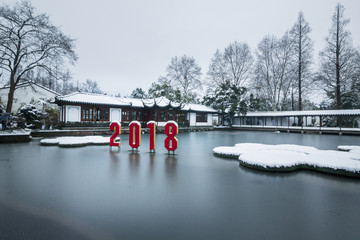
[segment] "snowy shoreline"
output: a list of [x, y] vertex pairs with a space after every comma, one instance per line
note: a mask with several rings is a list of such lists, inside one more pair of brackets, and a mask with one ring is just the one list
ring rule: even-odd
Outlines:
[[60, 147], [80, 147], [90, 145], [109, 145], [110, 139], [110, 137], [96, 136], [84, 136], [80, 137], [60, 137], [48, 139], [42, 139], [40, 142], [41, 145], [46, 146], [56, 146], [56, 145]]
[[305, 169], [345, 176], [360, 177], [360, 146], [338, 146], [339, 151], [329, 150], [320, 150], [313, 147], [286, 144], [274, 145], [270, 145], [254, 143], [241, 143], [231, 147], [217, 147], [213, 149], [214, 155], [221, 157], [233, 158], [238, 160], [242, 166], [265, 171], [287, 172], [294, 171], [298, 169]]

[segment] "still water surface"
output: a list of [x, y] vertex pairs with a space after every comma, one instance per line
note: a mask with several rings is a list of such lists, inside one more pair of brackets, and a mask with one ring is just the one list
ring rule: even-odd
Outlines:
[[215, 132], [185, 133], [178, 135], [179, 147], [174, 156], [169, 156], [163, 146], [164, 135], [157, 135], [157, 152], [153, 155], [147, 150], [149, 146], [148, 135], [143, 135], [139, 153], [133, 153], [127, 143], [127, 136], [122, 136], [123, 145], [119, 153], [115, 148], [111, 152], [108, 146], [90, 146], [79, 148], [40, 147], [38, 140], [22, 144], [0, 144], [0, 239], [360, 239], [360, 180], [307, 171], [299, 171], [292, 173], [272, 173], [260, 172], [241, 167], [237, 161], [221, 159], [213, 156], [212, 149], [217, 146], [230, 146], [242, 142], [252, 142], [272, 144], [297, 144], [335, 150], [338, 145], [360, 144], [360, 138], [347, 136], [307, 135], [279, 133], [213, 131]]

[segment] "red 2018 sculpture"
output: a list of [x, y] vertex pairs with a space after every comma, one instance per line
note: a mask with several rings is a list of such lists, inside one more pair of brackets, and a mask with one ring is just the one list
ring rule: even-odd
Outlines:
[[129, 145], [134, 149], [136, 149], [140, 146], [141, 142], [141, 124], [137, 121], [132, 121], [129, 125]]
[[[170, 152], [170, 151], [174, 152], [178, 147], [178, 139], [175, 137], [178, 133], [178, 124], [174, 121], [168, 121], [165, 126], [164, 132], [167, 136], [164, 141], [164, 145], [166, 149]], [[129, 125], [129, 144], [131, 148], [136, 149], [141, 145], [141, 124], [137, 121], [132, 121]], [[116, 142], [116, 138], [121, 132], [121, 125], [119, 121], [115, 121], [110, 124], [110, 130], [115, 131], [113, 135], [110, 137], [110, 141], [109, 146], [115, 146], [119, 147], [121, 143]], [[150, 151], [155, 151], [156, 139], [156, 121], [149, 121], [146, 126], [149, 129], [150, 145], [149, 147]]]
[[176, 122], [172, 121], [168, 121], [165, 127], [164, 131], [167, 136], [165, 140], [164, 141], [165, 148], [169, 151], [173, 151], [173, 152], [177, 149], [178, 145], [178, 139], [175, 137], [178, 133], [178, 125]]
[[120, 142], [116, 142], [116, 139], [119, 134], [121, 134], [121, 123], [118, 121], [113, 121], [110, 125], [110, 129], [111, 131], [115, 131], [110, 138], [110, 143], [108, 144], [112, 147], [113, 146], [120, 147]]

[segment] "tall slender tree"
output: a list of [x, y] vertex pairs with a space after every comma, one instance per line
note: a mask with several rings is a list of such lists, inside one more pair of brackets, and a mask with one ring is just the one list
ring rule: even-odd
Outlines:
[[297, 80], [296, 89], [298, 93], [298, 110], [303, 110], [303, 96], [304, 88], [308, 87], [311, 76], [311, 69], [313, 49], [313, 43], [309, 36], [311, 29], [309, 25], [306, 21], [302, 12], [299, 12], [297, 21], [292, 28], [290, 32], [291, 40], [292, 38], [296, 64], [298, 66], [294, 66], [294, 70], [296, 74]]
[[335, 99], [335, 109], [343, 109], [342, 98], [343, 94], [347, 92], [351, 86], [351, 82], [353, 77], [355, 65], [354, 64], [354, 59], [356, 56], [356, 52], [352, 44], [351, 33], [345, 29], [350, 20], [345, 18], [344, 13], [345, 8], [341, 4], [337, 4], [332, 19], [332, 25], [329, 31], [329, 35], [326, 39], [326, 46], [324, 50], [320, 52], [320, 58], [321, 64], [320, 71], [317, 78], [325, 87], [325, 90], [330, 98]]

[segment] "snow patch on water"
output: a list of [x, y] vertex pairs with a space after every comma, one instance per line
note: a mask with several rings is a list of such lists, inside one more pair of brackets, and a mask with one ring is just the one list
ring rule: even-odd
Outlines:
[[39, 144], [46, 145], [57, 145], [63, 147], [72, 147], [90, 145], [105, 145], [109, 144], [110, 140], [110, 137], [96, 136], [83, 136], [79, 137], [59, 137], [52, 139], [42, 139]]
[[251, 166], [256, 166], [264, 170], [269, 169], [283, 169], [289, 168], [293, 169], [297, 167], [302, 168], [316, 168], [337, 170], [355, 173], [360, 175], [360, 146], [339, 146], [338, 149], [344, 151], [324, 150], [320, 150], [313, 147], [289, 144], [271, 145], [252, 143], [239, 143], [232, 147], [217, 147], [213, 149], [214, 154], [227, 157], [236, 157], [242, 165]]

